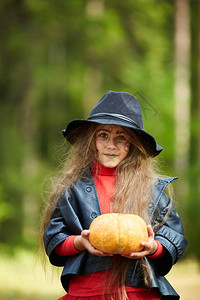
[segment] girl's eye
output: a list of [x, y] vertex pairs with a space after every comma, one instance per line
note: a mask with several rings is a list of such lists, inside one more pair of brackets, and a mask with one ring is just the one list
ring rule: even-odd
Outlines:
[[107, 138], [107, 134], [106, 133], [102, 133], [101, 132], [100, 137], [105, 138]]
[[127, 139], [123, 136], [121, 135], [117, 137], [117, 139], [121, 140], [125, 140]]

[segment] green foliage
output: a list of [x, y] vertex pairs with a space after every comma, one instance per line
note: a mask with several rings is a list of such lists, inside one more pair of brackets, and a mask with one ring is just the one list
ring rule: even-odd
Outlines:
[[13, 207], [9, 204], [11, 203], [6, 202], [5, 195], [5, 191], [4, 191], [2, 186], [0, 186], [0, 224], [1, 226], [1, 222], [5, 220], [9, 219], [9, 218], [11, 214], [13, 218]]

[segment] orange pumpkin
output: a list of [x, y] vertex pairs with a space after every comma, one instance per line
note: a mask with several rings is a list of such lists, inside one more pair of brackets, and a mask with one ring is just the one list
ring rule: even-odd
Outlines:
[[132, 214], [126, 214], [110, 213], [101, 215], [94, 219], [89, 228], [90, 232], [89, 239], [90, 243], [97, 249], [107, 253], [127, 255], [133, 252], [136, 252], [142, 250], [141, 242], [148, 240], [147, 226], [144, 220], [140, 217], [136, 215]]

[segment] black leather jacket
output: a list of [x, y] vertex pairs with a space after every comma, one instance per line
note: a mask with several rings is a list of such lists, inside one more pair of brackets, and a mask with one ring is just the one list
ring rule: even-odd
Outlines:
[[[58, 203], [58, 205], [49, 223], [44, 236], [44, 245], [48, 256], [51, 263], [56, 266], [64, 266], [61, 278], [62, 285], [67, 292], [68, 286], [71, 275], [81, 275], [104, 270], [112, 267], [112, 261], [110, 257], [99, 257], [92, 255], [87, 251], [71, 256], [62, 257], [55, 254], [54, 250], [56, 246], [62, 242], [70, 235], [79, 235], [83, 229], [88, 229], [92, 220], [101, 214], [99, 202], [95, 185], [91, 173], [86, 178], [82, 179], [70, 189], [65, 191]], [[187, 241], [184, 236], [182, 223], [172, 204], [171, 211], [165, 223], [160, 227], [158, 225], [155, 235], [155, 239], [159, 241], [167, 250], [167, 254], [161, 259], [157, 259], [145, 258], [146, 262], [151, 270], [153, 275], [152, 287], [158, 287], [162, 295], [162, 299], [179, 299], [178, 295], [169, 283], [164, 277], [170, 270], [173, 264], [179, 260], [183, 253], [187, 245]], [[165, 187], [171, 182], [178, 178], [168, 178], [166, 179], [158, 179], [153, 189], [153, 202], [150, 207], [151, 222], [153, 226], [159, 224], [166, 214], [171, 204], [168, 197], [164, 192]], [[132, 260], [132, 267], [128, 273], [125, 285], [141, 287], [145, 287], [143, 280], [139, 276], [137, 270], [138, 264], [137, 260]]]

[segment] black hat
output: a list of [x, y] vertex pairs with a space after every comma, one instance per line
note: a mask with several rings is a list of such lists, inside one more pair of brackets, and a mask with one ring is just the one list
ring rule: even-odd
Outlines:
[[92, 122], [100, 124], [111, 125], [116, 125], [133, 129], [136, 134], [140, 140], [142, 145], [151, 156], [156, 156], [164, 149], [157, 144], [153, 136], [152, 136], [143, 130], [143, 123], [142, 112], [140, 104], [137, 98], [130, 94], [125, 92], [120, 92], [108, 91], [100, 100], [92, 110], [88, 118], [89, 119], [76, 119], [69, 122], [65, 130], [62, 131], [65, 138], [71, 143], [73, 143], [73, 130], [83, 126]]

